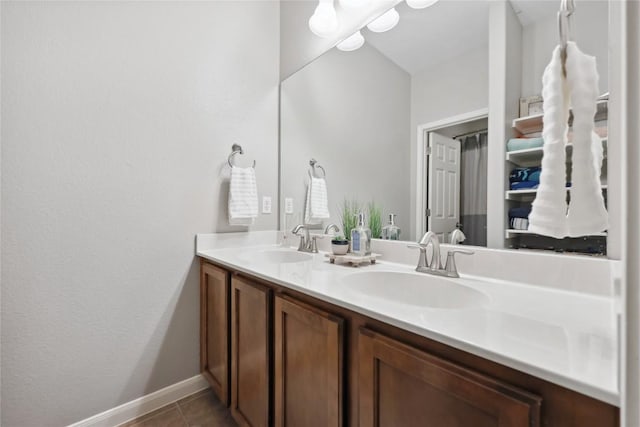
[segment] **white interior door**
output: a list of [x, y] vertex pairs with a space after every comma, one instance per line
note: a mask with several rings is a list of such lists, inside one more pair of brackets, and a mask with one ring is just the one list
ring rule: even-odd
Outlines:
[[428, 207], [429, 211], [428, 222], [428, 229], [436, 233], [442, 243], [450, 243], [450, 235], [459, 222], [460, 202], [460, 165], [461, 151], [460, 142], [430, 131], [429, 135], [428, 186]]

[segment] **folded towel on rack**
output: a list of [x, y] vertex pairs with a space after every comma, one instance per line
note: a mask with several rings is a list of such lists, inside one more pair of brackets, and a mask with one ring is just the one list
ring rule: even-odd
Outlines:
[[516, 138], [510, 139], [507, 143], [507, 152], [514, 151], [535, 148], [542, 147], [544, 143], [544, 139], [540, 137], [535, 138]]
[[326, 183], [325, 179], [312, 176], [310, 177], [307, 189], [307, 194], [305, 206], [305, 224], [319, 224], [323, 221], [321, 220], [330, 218], [330, 215], [328, 207], [328, 200]]
[[528, 220], [529, 219], [516, 217], [517, 218], [510, 218], [509, 225], [511, 229], [520, 230], [528, 230], [529, 224]]
[[511, 183], [532, 181], [533, 182], [539, 182], [541, 169], [540, 167], [529, 167], [525, 168], [516, 168], [511, 171], [509, 178]]
[[531, 213], [531, 206], [528, 206], [524, 207], [518, 207], [509, 209], [509, 217], [510, 219], [517, 218], [522, 218], [526, 219], [528, 218], [530, 213]]
[[243, 225], [247, 226], [253, 224], [258, 215], [258, 197], [255, 171], [253, 167], [243, 168], [233, 166], [231, 169], [231, 174], [228, 205], [229, 225]]
[[[579, 50], [574, 42], [567, 42], [566, 79], [562, 74], [561, 46], [557, 46], [543, 76], [543, 137], [545, 142], [543, 149], [542, 169], [538, 191], [529, 218], [529, 230], [539, 234], [559, 238], [570, 236], [574, 237], [598, 233], [607, 229], [608, 218], [601, 190], [600, 175], [603, 156], [602, 140], [593, 132], [596, 107], [598, 79], [595, 58], [584, 54]], [[565, 164], [569, 107], [569, 100], [573, 106], [573, 142], [571, 199], [569, 209], [566, 202], [566, 168]]]
[[514, 182], [510, 184], [510, 189], [513, 190], [538, 189], [540, 183], [537, 181], [525, 181], [523, 182]]

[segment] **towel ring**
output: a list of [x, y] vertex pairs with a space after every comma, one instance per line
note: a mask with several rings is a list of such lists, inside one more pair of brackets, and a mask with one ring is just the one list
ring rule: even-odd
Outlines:
[[[232, 153], [229, 155], [228, 159], [228, 163], [230, 167], [234, 167], [234, 165], [232, 162], [233, 157], [237, 154], [244, 154], [242, 147], [238, 144], [233, 144], [232, 147]], [[253, 162], [253, 166], [252, 166], [255, 170], [256, 163], [255, 159]]]
[[309, 162], [310, 167], [311, 165], [311, 169], [312, 170], [308, 171], [310, 177], [314, 176], [318, 177], [316, 175], [316, 170], [318, 169], [322, 170], [323, 173], [322, 178], [326, 178], [326, 172], [324, 168], [319, 164], [318, 165], [317, 160], [316, 160], [312, 158]]

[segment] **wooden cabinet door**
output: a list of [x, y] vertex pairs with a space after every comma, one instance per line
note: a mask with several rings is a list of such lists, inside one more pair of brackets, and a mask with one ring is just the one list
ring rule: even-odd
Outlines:
[[200, 296], [200, 371], [210, 384], [214, 392], [225, 406], [229, 404], [229, 281], [229, 272], [207, 263], [201, 263]]
[[343, 403], [344, 397], [342, 376], [343, 364], [343, 323], [342, 319], [284, 296], [276, 296], [274, 314], [275, 402], [275, 427], [291, 426], [320, 427], [343, 426]]
[[484, 427], [534, 427], [540, 425], [539, 417], [541, 398], [491, 378], [446, 361], [361, 327], [358, 340], [359, 368], [359, 426]]
[[270, 289], [251, 282], [245, 279], [233, 276], [232, 280], [231, 311], [232, 334], [231, 355], [231, 409], [233, 417], [239, 425], [258, 427], [269, 425], [269, 372], [270, 360], [269, 333], [270, 317], [269, 304]]

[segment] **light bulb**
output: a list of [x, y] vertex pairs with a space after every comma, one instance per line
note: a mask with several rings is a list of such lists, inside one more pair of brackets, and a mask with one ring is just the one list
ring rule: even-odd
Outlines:
[[373, 32], [381, 33], [382, 32], [388, 31], [395, 27], [399, 21], [399, 15], [394, 7], [367, 25], [367, 28]]
[[358, 30], [357, 32], [352, 35], [341, 42], [336, 46], [339, 50], [344, 51], [353, 51], [359, 49], [364, 43], [364, 38]]
[[406, 0], [407, 5], [415, 9], [421, 9], [426, 8], [434, 4], [439, 0]]
[[351, 10], [355, 9], [362, 8], [369, 5], [370, 4], [371, 0], [338, 0], [340, 1], [340, 5], [343, 9], [347, 10]]
[[319, 4], [316, 8], [314, 13], [309, 20], [309, 29], [316, 35], [324, 38], [332, 36], [338, 29], [338, 23], [336, 13], [333, 4], [333, 0], [319, 0]]

